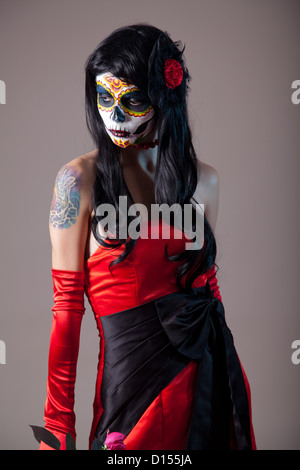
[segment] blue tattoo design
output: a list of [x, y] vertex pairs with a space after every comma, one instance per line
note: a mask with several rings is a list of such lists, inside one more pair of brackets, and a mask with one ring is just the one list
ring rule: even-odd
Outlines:
[[76, 170], [64, 165], [58, 173], [56, 179], [50, 211], [49, 222], [53, 227], [63, 229], [69, 227], [76, 222], [76, 218], [78, 217], [80, 208], [80, 198], [81, 176]]

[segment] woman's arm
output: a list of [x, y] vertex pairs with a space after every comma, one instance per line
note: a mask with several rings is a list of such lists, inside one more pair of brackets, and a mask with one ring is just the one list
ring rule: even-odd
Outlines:
[[[200, 204], [204, 204], [204, 209], [206, 217], [214, 233], [215, 233], [219, 204], [219, 177], [216, 169], [202, 162], [198, 162], [198, 167], [200, 174], [198, 185], [194, 195], [195, 200]], [[222, 301], [222, 299], [216, 275], [216, 269], [214, 264], [206, 273], [210, 287], [215, 297]]]
[[49, 229], [52, 246], [52, 268], [56, 269], [73, 270], [83, 270], [84, 264], [84, 256], [88, 231], [88, 223], [92, 208], [91, 176], [87, 166], [81, 159], [77, 159], [63, 166], [59, 171], [56, 177], [49, 217]]
[[[65, 435], [69, 432], [76, 441], [74, 405], [75, 398], [74, 393], [81, 323], [85, 309], [84, 304], [84, 258], [88, 231], [91, 203], [90, 178], [81, 161], [76, 159], [60, 169], [56, 177], [49, 217], [49, 228], [52, 247], [52, 269], [54, 306], [49, 350], [47, 388], [47, 394], [44, 415], [45, 427], [59, 438], [61, 445], [61, 449], [65, 450]], [[42, 442], [39, 449], [44, 450], [50, 448]]]

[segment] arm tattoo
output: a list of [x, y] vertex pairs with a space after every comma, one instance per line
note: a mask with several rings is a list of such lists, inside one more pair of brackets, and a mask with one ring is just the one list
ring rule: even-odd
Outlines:
[[79, 215], [80, 203], [81, 175], [75, 170], [67, 166], [63, 166], [57, 175], [54, 188], [50, 211], [49, 222], [53, 227], [63, 229], [68, 228], [75, 223], [78, 216]]

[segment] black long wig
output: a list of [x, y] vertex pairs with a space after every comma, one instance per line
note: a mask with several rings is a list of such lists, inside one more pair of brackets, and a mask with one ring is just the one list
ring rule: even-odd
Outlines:
[[[125, 240], [118, 238], [118, 220], [116, 230], [117, 237], [114, 243], [107, 244], [99, 234], [97, 229], [98, 223], [103, 217], [97, 215], [97, 209], [100, 204], [107, 203], [114, 205], [118, 219], [119, 211], [119, 196], [127, 196], [128, 206], [134, 203], [124, 179], [120, 162], [119, 147], [113, 143], [107, 133], [97, 106], [96, 76], [104, 72], [108, 72], [133, 84], [148, 95], [148, 61], [154, 46], [162, 31], [156, 27], [146, 24], [136, 24], [117, 29], [103, 40], [89, 57], [86, 64], [86, 117], [87, 125], [98, 151], [96, 177], [93, 190], [93, 202], [94, 214], [91, 227], [94, 236], [99, 244], [107, 247], [124, 246], [124, 250], [118, 258], [111, 262], [111, 266], [124, 260], [134, 247], [136, 240], [130, 238]], [[155, 186], [155, 201], [158, 205], [165, 203], [170, 206], [177, 203], [183, 208], [185, 204], [195, 204], [194, 195], [200, 175], [198, 171], [196, 154], [193, 146], [186, 104], [186, 100], [184, 106], [176, 116], [176, 107], [170, 112], [166, 109], [155, 108], [156, 112], [159, 144], [154, 182]], [[186, 250], [178, 255], [168, 258], [174, 261], [180, 261], [177, 271], [177, 284], [179, 288], [190, 288], [194, 279], [199, 275], [206, 272], [215, 263], [216, 253], [215, 237], [204, 213], [204, 242], [200, 250]], [[186, 276], [185, 287], [180, 281]]]

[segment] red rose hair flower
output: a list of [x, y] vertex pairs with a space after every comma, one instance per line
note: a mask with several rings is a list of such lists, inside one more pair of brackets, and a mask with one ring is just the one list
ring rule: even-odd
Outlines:
[[165, 113], [172, 109], [176, 109], [176, 122], [185, 111], [186, 99], [188, 88], [187, 84], [190, 78], [187, 68], [185, 66], [183, 55], [184, 48], [182, 48], [180, 42], [173, 42], [167, 33], [162, 33], [157, 40], [154, 45], [148, 61], [148, 94], [153, 105], [156, 106]]
[[165, 62], [164, 73], [166, 86], [172, 89], [173, 89], [180, 85], [183, 79], [183, 69], [179, 62], [177, 60], [168, 58]]

